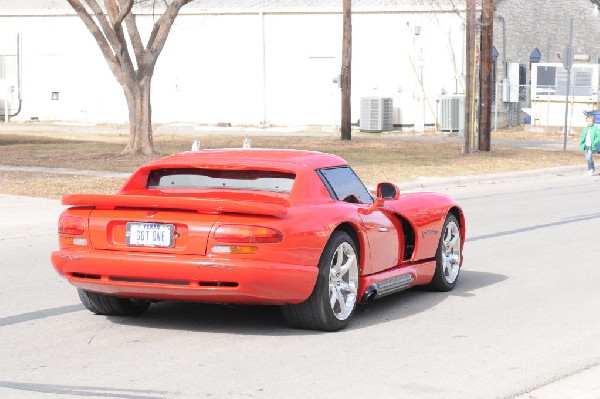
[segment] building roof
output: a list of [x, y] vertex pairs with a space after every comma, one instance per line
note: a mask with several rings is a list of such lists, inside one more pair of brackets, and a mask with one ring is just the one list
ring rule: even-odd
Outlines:
[[[255, 12], [261, 10], [279, 10], [283, 11], [317, 9], [342, 10], [342, 4], [341, 0], [196, 0], [185, 6], [181, 11], [186, 13], [223, 11], [234, 12]], [[466, 0], [352, 0], [353, 8], [360, 9], [400, 9], [408, 11], [457, 10], [464, 10]], [[0, 14], [9, 15], [54, 15], [58, 13], [74, 13], [66, 0], [1, 0], [0, 5]], [[144, 0], [140, 3], [147, 5], [143, 8], [147, 10], [153, 7], [162, 7], [162, 1]]]

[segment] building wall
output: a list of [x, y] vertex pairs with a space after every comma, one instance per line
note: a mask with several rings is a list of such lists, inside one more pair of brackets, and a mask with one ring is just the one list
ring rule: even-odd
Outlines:
[[[342, 16], [340, 12], [295, 12], [183, 13], [178, 17], [156, 66], [152, 89], [153, 121], [159, 123], [207, 123], [228, 122], [234, 124], [339, 125], [341, 92], [333, 80], [341, 70]], [[394, 101], [394, 123], [408, 125], [434, 124], [437, 111], [437, 100], [442, 91], [449, 94], [460, 90], [458, 76], [463, 68], [464, 36], [461, 17], [456, 12], [358, 12], [353, 15], [352, 120], [357, 121], [360, 114], [360, 97], [376, 95], [392, 97]], [[122, 90], [112, 75], [91, 35], [76, 15], [58, 14], [38, 17], [6, 16], [0, 18], [0, 41], [12, 42], [19, 33], [22, 40], [22, 90], [23, 106], [17, 120], [63, 120], [96, 123], [121, 123], [127, 121], [127, 110]], [[149, 16], [140, 18], [138, 23], [144, 38], [154, 20]], [[52, 93], [58, 93], [58, 99], [52, 99]]]
[[[15, 120], [62, 120], [82, 122], [114, 122], [127, 120], [127, 111], [122, 90], [110, 72], [91, 35], [80, 29], [82, 22], [74, 17], [29, 17], [1, 19], [0, 41], [8, 44], [16, 50], [17, 34], [20, 38], [21, 66], [21, 88], [22, 108]], [[18, 92], [16, 87], [10, 95], [13, 112], [18, 104]], [[16, 85], [16, 77], [10, 80]]]
[[[341, 94], [333, 79], [339, 74], [341, 65], [342, 23], [341, 9], [310, 8], [303, 11], [236, 10], [213, 13], [192, 9], [179, 15], [157, 64], [152, 87], [153, 121], [160, 123], [210, 123], [302, 125], [339, 125]], [[394, 124], [421, 126], [434, 123], [438, 113], [438, 101], [441, 94], [463, 93], [461, 77], [464, 73], [464, 13], [454, 10], [418, 8], [355, 9], [353, 14], [352, 119], [356, 123], [360, 114], [360, 99], [364, 96], [384, 96], [394, 98]], [[22, 58], [21, 79], [22, 108], [17, 120], [63, 120], [96, 123], [124, 123], [129, 118], [122, 90], [110, 72], [95, 42], [78, 17], [67, 10], [44, 15], [44, 11], [0, 15], [0, 54], [16, 54], [16, 35], [20, 33]], [[497, 79], [503, 78], [502, 60], [528, 64], [531, 51], [537, 46], [544, 62], [558, 61], [556, 55], [568, 43], [569, 21], [573, 17], [575, 23], [573, 47], [576, 54], [588, 54], [594, 64], [600, 55], [600, 17], [594, 15], [591, 0], [499, 0], [497, 4], [493, 44], [499, 50]], [[147, 33], [153, 21], [152, 16], [140, 17], [139, 26]], [[18, 93], [14, 90], [9, 94], [14, 110]], [[500, 15], [504, 17], [506, 38], [504, 42]], [[464, 6], [464, 2], [454, 1], [455, 5]], [[7, 86], [15, 87], [15, 78]]]

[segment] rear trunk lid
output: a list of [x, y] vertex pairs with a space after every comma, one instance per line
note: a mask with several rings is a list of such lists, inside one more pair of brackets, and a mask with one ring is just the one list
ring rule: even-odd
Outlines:
[[268, 202], [185, 197], [166, 197], [135, 195], [68, 195], [63, 198], [63, 204], [74, 206], [92, 206], [93, 209], [88, 220], [91, 244], [94, 249], [134, 252], [145, 252], [204, 255], [206, 251], [208, 237], [214, 225], [223, 213], [269, 216], [283, 215], [288, 212], [282, 200], [278, 199]]

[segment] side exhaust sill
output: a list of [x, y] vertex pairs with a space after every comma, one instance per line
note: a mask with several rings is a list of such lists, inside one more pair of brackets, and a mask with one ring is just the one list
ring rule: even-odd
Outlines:
[[411, 287], [414, 281], [414, 278], [412, 274], [404, 274], [392, 278], [375, 283], [368, 287], [362, 297], [362, 303], [367, 303], [372, 301], [397, 292], [405, 290]]

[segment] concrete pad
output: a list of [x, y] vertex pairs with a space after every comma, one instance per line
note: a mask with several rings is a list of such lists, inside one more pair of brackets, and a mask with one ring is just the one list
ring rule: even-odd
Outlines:
[[557, 381], [528, 393], [520, 396], [515, 399], [563, 399], [567, 398], [572, 399], [596, 399], [600, 398], [600, 366], [595, 366], [591, 368]]

